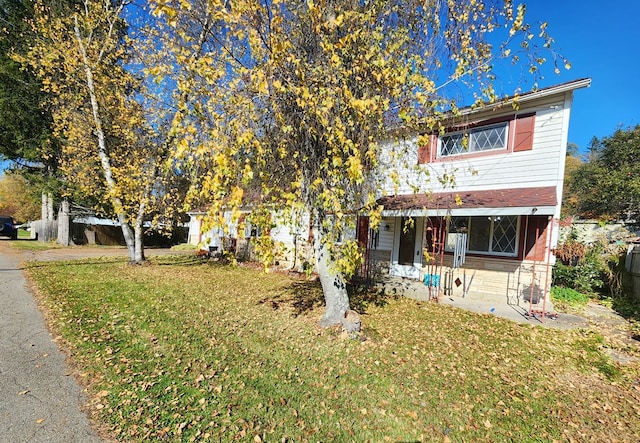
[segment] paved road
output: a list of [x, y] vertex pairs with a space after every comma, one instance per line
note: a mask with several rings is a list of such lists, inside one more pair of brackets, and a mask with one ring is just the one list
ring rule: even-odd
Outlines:
[[26, 286], [25, 280], [19, 266], [20, 256], [11, 250], [8, 239], [0, 238], [0, 443], [44, 442], [61, 443], [88, 443], [101, 441], [90, 425], [88, 418], [80, 410], [86, 399], [80, 387], [74, 378], [65, 362], [65, 356], [58, 348], [45, 326], [43, 318]]

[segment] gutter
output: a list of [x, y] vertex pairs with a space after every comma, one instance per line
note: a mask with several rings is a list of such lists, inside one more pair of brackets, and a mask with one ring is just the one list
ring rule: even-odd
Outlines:
[[[559, 95], [579, 89], [591, 86], [591, 78], [583, 78], [561, 84], [548, 87], [533, 91], [506, 97], [493, 103], [488, 103], [480, 107], [474, 108], [469, 106], [459, 109], [459, 115], [454, 116], [449, 113], [444, 113], [439, 120], [444, 121], [450, 120], [455, 121], [467, 116], [492, 112], [516, 102], [521, 103], [528, 102], [554, 95]], [[390, 127], [387, 132], [388, 135], [395, 135], [420, 133], [422, 129], [416, 128], [411, 129], [404, 126]]]
[[541, 89], [536, 91], [524, 93], [525, 94], [511, 96], [504, 99], [493, 104], [488, 104], [480, 108], [472, 109], [468, 107], [461, 110], [461, 115], [467, 115], [471, 113], [481, 112], [488, 109], [498, 106], [504, 106], [513, 103], [514, 101], [523, 102], [531, 101], [553, 95], [557, 95], [578, 89], [590, 87], [591, 83], [591, 78], [584, 78], [562, 84]]

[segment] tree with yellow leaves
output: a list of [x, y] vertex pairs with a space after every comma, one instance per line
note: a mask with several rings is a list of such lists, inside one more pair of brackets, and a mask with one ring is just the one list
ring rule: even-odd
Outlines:
[[141, 83], [125, 66], [130, 57], [130, 43], [126, 36], [127, 26], [122, 16], [127, 0], [103, 1], [85, 0], [67, 5], [38, 1], [34, 3], [35, 19], [33, 24], [36, 37], [30, 53], [21, 61], [32, 65], [42, 82], [50, 100], [48, 104], [53, 111], [55, 131], [64, 142], [61, 163], [61, 167], [71, 187], [82, 193], [96, 198], [101, 212], [115, 215], [122, 228], [123, 235], [129, 251], [130, 263], [141, 263], [144, 259], [143, 220], [148, 211], [164, 160], [163, 151], [154, 143], [141, 105], [136, 96], [141, 92]]
[[[190, 81], [176, 80], [177, 86], [186, 95], [206, 90], [197, 105], [183, 107], [184, 118], [174, 121], [174, 131], [187, 135], [176, 155], [197, 174], [191, 197], [212, 202], [210, 214], [214, 220], [225, 210], [237, 211], [241, 206], [280, 208], [302, 208], [311, 216], [316, 266], [325, 295], [326, 311], [320, 323], [325, 326], [342, 323], [350, 306], [345, 281], [355, 270], [360, 253], [353, 240], [336, 245], [354, 211], [370, 214], [375, 228], [380, 212], [375, 200], [379, 196], [380, 180], [394, 171], [381, 171], [381, 141], [392, 137], [390, 127], [438, 131], [444, 111], [456, 113], [459, 106], [447, 86], [468, 84], [478, 92], [477, 103], [498, 99], [493, 86], [492, 64], [498, 57], [526, 63], [532, 73], [546, 60], [536, 55], [535, 47], [548, 48], [551, 42], [544, 24], [536, 32], [525, 21], [525, 5], [514, 6], [511, 1], [473, 0], [458, 1], [404, 0], [251, 0], [173, 1], [155, 0], [154, 11], [180, 36], [186, 35], [183, 18], [206, 8], [208, 20], [202, 16], [199, 21], [218, 24], [204, 34], [213, 51], [205, 63], [192, 63]], [[164, 51], [185, 55], [183, 47], [168, 45]], [[197, 144], [188, 134], [206, 134]], [[170, 65], [160, 69], [169, 75]]]
[[16, 221], [24, 222], [38, 219], [41, 211], [40, 197], [37, 190], [30, 186], [26, 178], [22, 175], [18, 173], [5, 173], [0, 178], [0, 214], [13, 216]]

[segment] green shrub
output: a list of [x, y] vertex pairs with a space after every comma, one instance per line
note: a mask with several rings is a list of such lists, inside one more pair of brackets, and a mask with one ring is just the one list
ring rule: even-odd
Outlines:
[[573, 289], [581, 293], [590, 294], [594, 293], [603, 286], [603, 282], [600, 277], [602, 271], [600, 263], [597, 260], [589, 259], [587, 255], [583, 260], [579, 262], [575, 266], [567, 265], [561, 262], [556, 262], [552, 270], [553, 285]]
[[[571, 290], [586, 297], [597, 297], [601, 303], [610, 303], [617, 306], [616, 311], [626, 303], [629, 282], [627, 272], [625, 268], [626, 245], [622, 243], [612, 243], [604, 236], [592, 245], [584, 246], [583, 255], [568, 253], [572, 251], [580, 251], [576, 237], [571, 235], [564, 245], [559, 245], [555, 252], [558, 259], [553, 268], [552, 276], [553, 282], [552, 294], [556, 290], [559, 307], [580, 307], [579, 298], [573, 293], [565, 290]], [[564, 251], [563, 255], [557, 252]], [[575, 301], [578, 305], [574, 306]]]
[[570, 288], [555, 286], [551, 288], [551, 296], [556, 307], [563, 308], [582, 308], [590, 301], [590, 297], [587, 295]]
[[576, 232], [572, 229], [568, 238], [557, 246], [554, 252], [558, 259], [553, 267], [552, 276], [554, 286], [569, 288], [583, 294], [593, 294], [599, 291], [604, 285], [603, 279], [607, 274], [607, 261], [605, 255], [605, 244], [603, 240], [592, 245], [586, 245], [578, 240]]

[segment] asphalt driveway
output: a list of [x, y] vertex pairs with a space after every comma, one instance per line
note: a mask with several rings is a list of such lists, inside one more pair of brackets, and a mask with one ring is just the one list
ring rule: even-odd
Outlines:
[[87, 399], [65, 360], [65, 355], [60, 350], [45, 326], [44, 319], [27, 287], [20, 265], [21, 255], [13, 251], [8, 241], [0, 238], [0, 443], [43, 442], [86, 443], [102, 441], [91, 427], [89, 420], [81, 409]]

